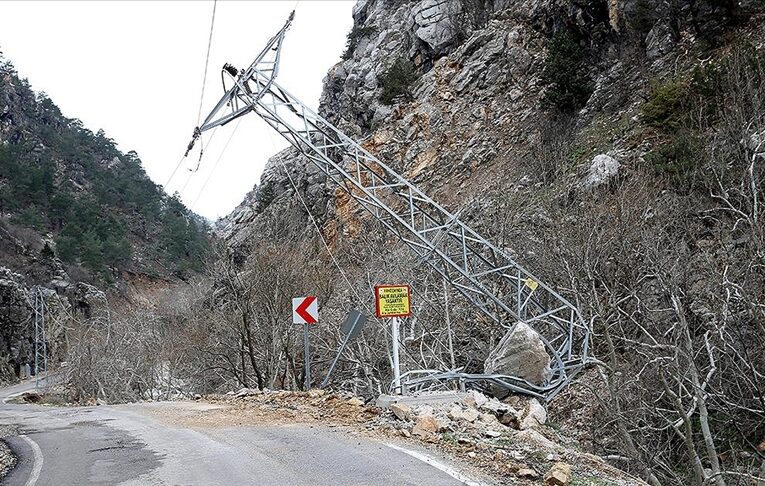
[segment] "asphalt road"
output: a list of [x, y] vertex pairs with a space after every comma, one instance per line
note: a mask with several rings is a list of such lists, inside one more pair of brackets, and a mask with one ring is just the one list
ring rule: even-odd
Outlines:
[[[443, 486], [476, 483], [462, 476], [440, 459], [434, 466], [432, 457], [424, 457], [423, 452], [407, 446], [407, 450], [326, 427], [300, 425], [224, 428], [184, 428], [160, 422], [143, 412], [156, 404], [65, 408], [5, 403], [3, 399], [35, 386], [29, 383], [0, 390], [0, 424], [18, 424], [21, 435], [6, 440], [19, 459], [17, 467], [4, 479], [3, 484], [18, 486], [153, 485], [387, 485]], [[200, 406], [195, 403], [179, 404], [174, 402], [168, 406]]]

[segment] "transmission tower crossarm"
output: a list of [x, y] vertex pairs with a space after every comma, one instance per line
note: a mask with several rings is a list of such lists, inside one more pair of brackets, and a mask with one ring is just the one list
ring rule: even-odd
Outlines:
[[[186, 156], [191, 151], [195, 142], [203, 132], [228, 123], [248, 113], [253, 109], [252, 102], [265, 94], [264, 89], [268, 89], [278, 74], [278, 70], [281, 54], [283, 40], [294, 18], [294, 9], [280, 31], [269, 40], [266, 45], [247, 69], [239, 71], [233, 66], [229, 64], [224, 65], [222, 72], [225, 92], [199, 127], [195, 127], [192, 139], [186, 151]], [[231, 88], [225, 89], [225, 76], [229, 76], [235, 82]], [[259, 90], [253, 92], [253, 85], [258, 86]]]
[[217, 119], [226, 121], [253, 111], [288, 141], [378, 221], [402, 240], [422, 261], [427, 263], [491, 321], [509, 329], [523, 321], [536, 330], [552, 358], [550, 378], [543, 385], [535, 385], [518, 377], [513, 385], [534, 394], [550, 397], [562, 389], [587, 361], [589, 327], [583, 320], [577, 308], [555, 290], [516, 262], [505, 250], [493, 244], [427, 195], [404, 177], [288, 92], [274, 80], [278, 67], [279, 51], [289, 20], [284, 28], [275, 36], [264, 51], [275, 50], [274, 65], [261, 54], [250, 67], [236, 78], [235, 85], [219, 103], [207, 120], [227, 105], [232, 112]]

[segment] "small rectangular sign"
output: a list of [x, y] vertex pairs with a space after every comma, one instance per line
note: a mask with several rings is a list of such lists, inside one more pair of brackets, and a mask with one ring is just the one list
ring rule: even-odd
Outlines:
[[410, 286], [405, 284], [400, 285], [379, 285], [375, 287], [376, 314], [378, 318], [393, 317], [407, 317], [411, 316], [410, 294]]
[[361, 331], [366, 321], [366, 317], [362, 313], [355, 309], [352, 309], [341, 327], [341, 332], [348, 336], [348, 340], [354, 339]]
[[293, 322], [295, 324], [316, 324], [318, 321], [318, 302], [316, 296], [309, 296], [305, 297], [292, 298]]

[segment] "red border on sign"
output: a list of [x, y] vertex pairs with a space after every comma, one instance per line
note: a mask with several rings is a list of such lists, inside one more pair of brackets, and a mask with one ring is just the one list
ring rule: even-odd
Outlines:
[[[376, 313], [376, 317], [381, 318], [406, 317], [410, 317], [412, 314], [411, 309], [412, 305], [411, 300], [412, 295], [411, 290], [411, 286], [408, 284], [386, 284], [384, 285], [377, 285], [374, 287], [375, 309]], [[380, 315], [380, 305], [378, 296], [379, 294], [378, 289], [383, 288], [398, 288], [400, 287], [406, 287], [409, 300], [409, 313], [404, 314], [388, 315], [384, 316]]]

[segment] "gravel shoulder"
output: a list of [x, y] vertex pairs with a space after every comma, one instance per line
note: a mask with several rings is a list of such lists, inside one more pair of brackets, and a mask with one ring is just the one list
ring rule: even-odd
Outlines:
[[6, 443], [4, 438], [17, 435], [17, 429], [15, 426], [5, 425], [0, 425], [0, 482], [15, 466], [17, 462], [17, 458]]

